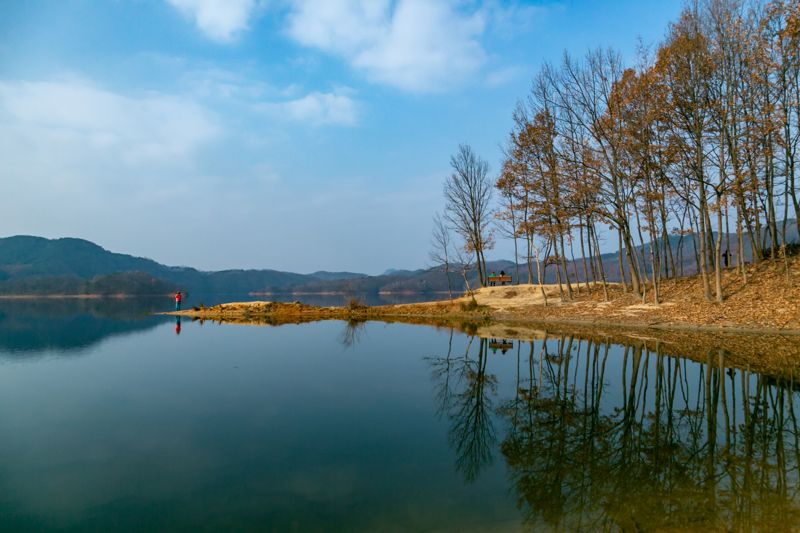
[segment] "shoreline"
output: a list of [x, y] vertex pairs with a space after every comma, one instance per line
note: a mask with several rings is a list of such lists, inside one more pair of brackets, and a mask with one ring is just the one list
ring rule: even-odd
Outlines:
[[508, 339], [516, 343], [547, 339], [587, 339], [602, 343], [616, 343], [661, 354], [688, 358], [699, 362], [758, 371], [793, 384], [800, 374], [800, 329], [777, 330], [768, 328], [634, 322], [614, 322], [606, 320], [590, 320], [534, 317], [515, 313], [494, 312], [481, 308], [471, 311], [461, 311], [459, 301], [448, 301], [446, 306], [439, 302], [390, 306], [350, 308], [340, 307], [318, 307], [295, 303], [286, 304], [270, 302], [234, 303], [197, 310], [170, 311], [159, 314], [234, 325], [275, 326], [331, 320], [345, 321], [349, 328], [359, 323], [376, 322], [415, 325], [454, 330], [483, 338]]
[[381, 304], [370, 307], [358, 303], [357, 298], [344, 307], [317, 307], [298, 303], [235, 302], [214, 307], [182, 311], [180, 315], [203, 320], [220, 320], [230, 322], [286, 322], [296, 318], [304, 321], [329, 319], [418, 321], [425, 320], [437, 322], [442, 320], [507, 322], [585, 328], [607, 328], [653, 332], [733, 333], [738, 334], [800, 336], [800, 257], [792, 257], [784, 264], [767, 261], [749, 267], [746, 281], [735, 268], [724, 271], [721, 282], [724, 295], [723, 302], [707, 300], [700, 275], [696, 275], [662, 281], [659, 285], [659, 298], [656, 304], [652, 285], [645, 284], [645, 296], [635, 294], [618, 283], [573, 282], [571, 286], [527, 284], [493, 286], [476, 289], [471, 296], [406, 304]]
[[[628, 331], [672, 332], [693, 333], [718, 333], [740, 335], [763, 335], [793, 337], [800, 337], [800, 328], [772, 328], [755, 325], [733, 324], [703, 324], [659, 320], [651, 321], [627, 320], [611, 321], [600, 317], [584, 318], [549, 317], [517, 311], [500, 310], [478, 305], [476, 310], [462, 310], [461, 305], [470, 302], [468, 298], [462, 297], [458, 299], [393, 305], [346, 307], [323, 307], [298, 303], [257, 301], [253, 302], [232, 302], [209, 307], [156, 313], [160, 315], [179, 316], [203, 321], [208, 320], [224, 323], [271, 324], [331, 320], [382, 321], [436, 324], [442, 322], [488, 323], [504, 326], [522, 325], [527, 326], [541, 325], [566, 327], [611, 329], [619, 332]], [[541, 310], [555, 309], [554, 305]]]
[[[164, 312], [159, 314], [221, 323], [260, 326], [274, 326], [330, 320], [345, 321], [349, 327], [369, 321], [415, 325], [454, 330], [483, 338], [512, 340], [516, 343], [550, 338], [564, 340], [572, 338], [588, 339], [601, 343], [615, 343], [632, 347], [634, 356], [644, 348], [653, 353], [683, 357], [713, 365], [758, 371], [788, 383], [794, 383], [800, 373], [800, 326], [800, 317], [794, 308], [790, 309], [793, 319], [790, 327], [768, 327], [777, 307], [766, 307], [768, 319], [751, 320], [746, 308], [739, 321], [708, 322], [724, 315], [714, 303], [698, 302], [699, 307], [710, 309], [714, 312], [695, 322], [673, 319], [686, 311], [679, 302], [666, 302], [659, 306], [643, 305], [640, 300], [616, 287], [613, 299], [607, 302], [595, 291], [576, 295], [575, 301], [559, 302], [557, 285], [544, 287], [553, 300], [545, 307], [535, 296], [542, 291], [537, 285], [483, 288], [475, 291], [475, 302], [469, 297], [422, 303], [374, 306], [320, 307], [299, 303], [263, 302], [234, 302], [211, 307]], [[697, 316], [689, 308], [689, 317]]]
[[388, 295], [405, 295], [403, 296], [418, 295], [422, 296], [426, 295], [448, 294], [448, 291], [426, 291], [422, 292], [414, 291], [387, 291], [380, 290], [376, 291], [354, 291], [284, 291], [256, 292], [247, 292], [247, 296], [358, 296], [367, 294]]

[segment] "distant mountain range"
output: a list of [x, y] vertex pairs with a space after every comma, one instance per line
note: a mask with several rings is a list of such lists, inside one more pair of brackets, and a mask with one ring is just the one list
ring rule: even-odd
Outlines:
[[49, 239], [31, 236], [15, 236], [0, 239], [0, 294], [164, 294], [179, 289], [211, 294], [283, 291], [312, 282], [320, 282], [358, 278], [365, 274], [346, 272], [318, 272], [306, 275], [272, 270], [229, 270], [214, 272], [204, 272], [193, 268], [166, 266], [149, 259], [109, 251], [89, 241], [75, 238]]
[[[85, 294], [112, 295], [162, 295], [181, 290], [204, 294], [242, 294], [407, 293], [423, 293], [446, 292], [448, 287], [447, 279], [440, 268], [409, 270], [389, 269], [377, 277], [359, 273], [318, 271], [308, 275], [272, 270], [230, 270], [207, 272], [187, 267], [170, 267], [146, 258], [111, 252], [89, 241], [75, 238], [49, 239], [31, 236], [0, 237], [0, 295]], [[683, 274], [693, 273], [695, 257], [691, 237], [670, 236], [669, 245], [676, 257], [682, 257]], [[619, 281], [617, 252], [601, 255], [608, 281]], [[487, 268], [498, 273], [502, 270], [517, 276], [517, 269], [512, 261], [488, 262]], [[568, 266], [574, 280], [583, 280], [583, 259], [576, 257], [574, 263], [568, 260]], [[465, 289], [461, 272], [450, 272], [450, 281], [455, 293]], [[799, 242], [795, 221], [790, 220], [788, 242]], [[519, 264], [519, 281], [527, 282], [527, 265]], [[554, 268], [547, 268], [545, 282], [554, 282]], [[473, 270], [467, 275], [473, 287], [477, 285], [477, 274]], [[735, 235], [731, 235], [732, 253], [736, 257]], [[645, 243], [643, 250], [648, 255], [650, 243]], [[750, 259], [746, 249], [745, 260]], [[643, 253], [640, 246], [636, 253]]]

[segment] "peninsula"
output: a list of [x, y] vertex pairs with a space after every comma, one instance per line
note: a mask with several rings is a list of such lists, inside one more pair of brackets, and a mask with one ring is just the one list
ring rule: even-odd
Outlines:
[[257, 301], [253, 302], [236, 302], [166, 313], [195, 319], [237, 323], [285, 323], [332, 319], [345, 320], [378, 320], [420, 322], [457, 321], [552, 324], [675, 330], [758, 332], [800, 335], [800, 284], [786, 282], [787, 275], [792, 279], [800, 278], [800, 257], [792, 257], [788, 265], [766, 262], [750, 267], [749, 281], [745, 283], [735, 269], [724, 271], [723, 282], [728, 297], [721, 303], [708, 301], [702, 298], [702, 284], [698, 275], [671, 281], [663, 284], [660, 304], [642, 303], [642, 297], [624, 290], [620, 284], [608, 284], [608, 299], [599, 284], [575, 284], [573, 298], [567, 300], [557, 284], [538, 285], [532, 284], [485, 287], [451, 300], [397, 305], [365, 306], [354, 300], [344, 307], [321, 307], [306, 305], [299, 302], [287, 303]]

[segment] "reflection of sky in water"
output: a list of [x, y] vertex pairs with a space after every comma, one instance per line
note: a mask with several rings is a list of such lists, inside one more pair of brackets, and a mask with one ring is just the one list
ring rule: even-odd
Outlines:
[[[76, 298], [54, 299], [0, 299], [0, 359], [22, 356], [27, 357], [79, 353], [108, 337], [147, 330], [169, 319], [152, 313], [174, 310], [174, 300], [169, 297], [84, 299]], [[257, 296], [244, 294], [224, 295], [186, 294], [183, 306], [184, 310], [200, 304], [209, 305], [233, 301], [247, 301], [268, 299], [276, 301], [302, 301], [307, 304], [325, 306], [343, 306], [353, 297], [369, 305], [382, 305], [392, 303], [407, 303], [442, 297], [442, 295], [400, 294], [387, 295], [371, 294], [341, 295], [287, 295]]]
[[265, 328], [185, 323], [180, 336], [174, 335], [174, 324], [168, 322], [138, 335], [111, 339], [78, 358], [35, 360], [5, 366], [0, 379], [0, 505], [23, 516], [42, 515], [49, 523], [69, 525], [75, 520], [106, 520], [110, 513], [148, 513], [158, 509], [159, 520], [198, 524], [223, 520], [265, 520], [286, 526], [296, 521], [309, 525], [328, 523], [369, 528], [370, 521], [387, 521], [412, 527], [448, 523], [457, 514], [467, 523], [517, 515], [502, 486], [502, 469], [487, 477], [492, 483], [463, 488], [453, 468], [445, 428], [430, 409], [430, 378], [422, 355], [447, 344], [447, 333], [427, 328], [370, 324], [358, 344], [346, 349], [339, 342], [344, 325], [336, 322]]
[[164, 299], [112, 299], [42, 299], [0, 300], [0, 360], [49, 356], [76, 355], [89, 350], [91, 346], [106, 338], [147, 330], [165, 321], [165, 317], [151, 316], [152, 312], [160, 309]]
[[[558, 382], [578, 414], [559, 415], [541, 431], [580, 429], [590, 408], [591, 376], [604, 372], [600, 412], [620, 421], [634, 372], [634, 352], [615, 345], [595, 348], [575, 339], [568, 359], [556, 340], [548, 340], [546, 357], [541, 343], [516, 342], [508, 354], [492, 353], [485, 342], [455, 333], [434, 328], [371, 322], [348, 339], [346, 324], [336, 321], [276, 327], [231, 326], [183, 321], [179, 337], [171, 318], [87, 345], [74, 357], [40, 357], [36, 349], [4, 356], [0, 365], [0, 522], [21, 529], [60, 525], [103, 529], [113, 520], [120, 529], [257, 527], [366, 530], [377, 528], [506, 530], [520, 527], [537, 500], [524, 501], [520, 477], [537, 464], [558, 459], [551, 448], [540, 448], [536, 461], [511, 465], [509, 437], [521, 430], [525, 416], [546, 416]], [[704, 410], [707, 367], [697, 362], [662, 357], [661, 374], [678, 375], [674, 416], [687, 405]], [[656, 355], [642, 353], [638, 368], [632, 431], [643, 443], [656, 399], [659, 368]], [[728, 412], [740, 424], [744, 417], [741, 390], [725, 388]], [[540, 389], [541, 404], [525, 403], [531, 373]], [[564, 484], [585, 467], [575, 458], [576, 464], [564, 464]], [[617, 464], [615, 474], [625, 495], [625, 464]], [[716, 469], [735, 460], [721, 455], [710, 458]], [[614, 432], [614, 427], [595, 432], [598, 444]], [[745, 380], [755, 391], [757, 374]], [[740, 387], [741, 373], [732, 375]], [[699, 456], [710, 457], [707, 447]]]

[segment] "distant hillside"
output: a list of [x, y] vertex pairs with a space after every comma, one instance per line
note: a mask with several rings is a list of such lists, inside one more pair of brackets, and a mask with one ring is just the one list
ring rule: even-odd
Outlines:
[[364, 274], [348, 272], [336, 272], [318, 271], [308, 275], [313, 278], [319, 280], [338, 280], [353, 279], [365, 276]]
[[30, 236], [15, 236], [0, 239], [0, 278], [9, 279], [42, 276], [73, 276], [85, 279], [114, 273], [136, 271], [156, 275], [162, 274], [166, 267], [148, 259], [110, 252], [89, 241], [73, 238], [49, 239]]
[[149, 259], [111, 252], [89, 241], [73, 238], [49, 239], [31, 236], [16, 236], [0, 239], [0, 294], [164, 294], [179, 289], [205, 293], [244, 293], [260, 291], [284, 291], [311, 282], [358, 278], [364, 274], [345, 272], [318, 272], [306, 275], [272, 270], [229, 270], [214, 272], [203, 272], [192, 268], [166, 266]]
[[[51, 239], [27, 236], [18, 236], [0, 239], [0, 294], [114, 294], [147, 295], [165, 294], [178, 290], [207, 294], [288, 293], [376, 293], [381, 292], [418, 293], [447, 291], [447, 280], [438, 269], [392, 270], [381, 276], [368, 276], [360, 273], [319, 271], [311, 274], [301, 274], [271, 270], [232, 270], [205, 272], [186, 267], [170, 267], [145, 258], [111, 252], [89, 241], [73, 238]], [[454, 291], [464, 291], [461, 273], [451, 272], [451, 280]], [[513, 263], [500, 261], [492, 264], [492, 268], [509, 270]], [[477, 275], [473, 271], [470, 275], [472, 285], [477, 284]]]
[[[162, 295], [177, 290], [206, 294], [264, 294], [335, 293], [355, 294], [398, 293], [445, 293], [448, 289], [447, 278], [440, 268], [409, 270], [390, 269], [378, 276], [368, 276], [360, 273], [319, 271], [311, 274], [301, 274], [271, 270], [232, 270], [205, 272], [186, 267], [170, 267], [145, 258], [110, 252], [91, 242], [73, 238], [53, 239], [25, 236], [0, 238], [0, 294], [105, 294]], [[695, 244], [691, 236], [670, 236], [668, 242], [679, 272], [686, 276], [695, 272]], [[487, 269], [498, 273], [502, 270], [523, 282], [528, 282], [527, 264], [521, 263], [517, 269], [512, 261], [494, 261], [487, 264]], [[608, 281], [620, 281], [618, 259], [615, 252], [603, 254], [601, 258]], [[583, 258], [567, 261], [572, 281], [585, 280]], [[465, 287], [461, 273], [454, 266], [449, 278], [454, 292], [463, 292]], [[729, 241], [734, 262], [737, 254], [735, 235], [723, 235], [723, 250]], [[788, 241], [799, 242], [795, 221], [790, 219]], [[549, 266], [545, 271], [545, 283], [555, 283], [555, 269]], [[636, 248], [636, 253], [649, 259], [649, 243]], [[468, 273], [471, 286], [478, 286], [477, 273], [473, 270]], [[749, 249], [743, 254], [746, 261], [751, 260]], [[663, 250], [662, 242], [656, 240], [656, 246]], [[534, 266], [533, 279], [535, 283], [536, 275]]]

